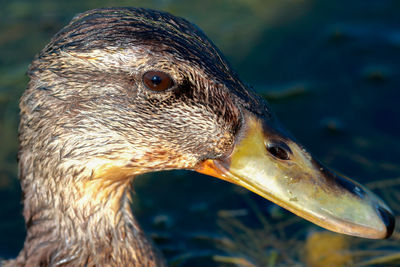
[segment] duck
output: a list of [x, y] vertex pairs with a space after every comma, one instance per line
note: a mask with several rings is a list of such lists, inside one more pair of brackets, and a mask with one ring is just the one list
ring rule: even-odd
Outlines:
[[166, 266], [166, 262], [142, 229], [131, 210], [131, 193], [132, 181], [141, 174], [159, 171], [181, 169], [194, 171], [221, 179], [245, 188], [322, 227], [340, 233], [374, 239], [387, 238], [392, 234], [395, 223], [391, 210], [380, 198], [363, 186], [344, 176], [334, 173], [315, 158], [282, 126], [265, 100], [254, 92], [253, 88], [242, 81], [219, 50], [195, 24], [165, 12], [141, 8], [125, 8], [119, 7], [92, 10], [79, 14], [52, 38], [49, 44], [35, 57], [28, 70], [30, 81], [20, 100], [19, 150], [18, 155], [19, 178], [23, 195], [23, 212], [27, 233], [23, 248], [17, 257], [3, 262], [3, 266]]

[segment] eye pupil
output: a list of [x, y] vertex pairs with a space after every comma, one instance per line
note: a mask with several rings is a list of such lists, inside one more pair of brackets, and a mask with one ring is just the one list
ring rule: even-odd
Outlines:
[[151, 80], [154, 85], [154, 86], [158, 85], [162, 83], [162, 81], [161, 77], [157, 76], [153, 76], [151, 79]]
[[159, 92], [164, 91], [170, 88], [174, 85], [174, 83], [171, 77], [167, 73], [160, 71], [149, 71], [143, 74], [142, 78], [143, 84], [149, 89], [153, 91], [157, 91]]
[[273, 156], [279, 159], [284, 160], [289, 160], [290, 158], [290, 148], [284, 146], [288, 146], [286, 144], [284, 145], [273, 143], [267, 145], [267, 151]]

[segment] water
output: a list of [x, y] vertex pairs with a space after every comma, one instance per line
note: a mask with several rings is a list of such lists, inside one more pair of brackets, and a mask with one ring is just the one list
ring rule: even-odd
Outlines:
[[[250, 1], [165, 1], [57, 1], [2, 1], [0, 16], [0, 193], [0, 257], [14, 257], [21, 248], [24, 238], [24, 223], [21, 215], [20, 196], [16, 165], [18, 114], [18, 99], [27, 84], [25, 72], [29, 63], [55, 33], [77, 13], [93, 8], [108, 6], [141, 6], [165, 10], [194, 22], [212, 39], [228, 58], [241, 77], [267, 98], [280, 119], [304, 145], [326, 164], [363, 183], [400, 178], [400, 111], [398, 103], [400, 99], [400, 22], [398, 18], [400, 2], [395, 0], [368, 1], [290, 0]], [[262, 262], [262, 255], [274, 264], [305, 264], [292, 244], [299, 250], [304, 247], [304, 240], [316, 227], [295, 217], [255, 195], [219, 180], [184, 171], [175, 171], [142, 176], [135, 183], [134, 209], [143, 226], [154, 238], [172, 264], [184, 266], [230, 266], [221, 256], [245, 257], [256, 263]], [[356, 243], [353, 248], [368, 251], [376, 247], [387, 246], [394, 250], [399, 241], [388, 243], [352, 241]], [[256, 245], [252, 231], [280, 239], [281, 249], [268, 243]], [[377, 190], [389, 202], [398, 199], [396, 182], [390, 191]], [[248, 250], [240, 250], [240, 240], [248, 240]], [[290, 221], [287, 227], [277, 228], [278, 223]], [[267, 223], [271, 226], [269, 232], [263, 228]], [[235, 241], [236, 247], [228, 244], [227, 240]], [[262, 235], [262, 240], [270, 240]]]

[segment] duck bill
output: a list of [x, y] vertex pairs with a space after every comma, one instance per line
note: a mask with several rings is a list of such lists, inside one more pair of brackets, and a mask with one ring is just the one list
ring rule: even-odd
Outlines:
[[[359, 184], [347, 178], [337, 175], [328, 169], [315, 159], [298, 144], [275, 122], [273, 128], [271, 122], [267, 122], [248, 114], [241, 136], [237, 142], [232, 153], [228, 158], [215, 160], [205, 160], [196, 171], [225, 180], [246, 188], [290, 211], [324, 228], [340, 233], [374, 239], [387, 238], [392, 234], [394, 227], [394, 218], [388, 206], [373, 193]], [[267, 149], [270, 144], [282, 144], [277, 148], [273, 151]]]

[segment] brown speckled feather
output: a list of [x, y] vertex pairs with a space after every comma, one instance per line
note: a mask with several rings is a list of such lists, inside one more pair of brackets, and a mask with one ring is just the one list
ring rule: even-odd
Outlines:
[[[21, 185], [24, 193], [24, 215], [27, 227], [27, 236], [24, 247], [16, 260], [5, 262], [6, 266], [164, 266], [164, 262], [138, 225], [130, 210], [130, 184], [135, 175], [147, 172], [170, 169], [193, 169], [202, 159], [219, 157], [230, 153], [238, 130], [242, 122], [242, 110], [247, 109], [254, 113], [269, 115], [266, 104], [242, 83], [218, 50], [198, 28], [185, 20], [166, 13], [146, 9], [124, 8], [110, 8], [89, 11], [75, 17], [70, 24], [60, 31], [36, 58], [29, 68], [30, 83], [20, 102], [21, 111], [19, 165]], [[150, 70], [162, 70], [173, 78], [175, 86], [162, 93], [149, 91], [141, 81], [143, 73]]]

